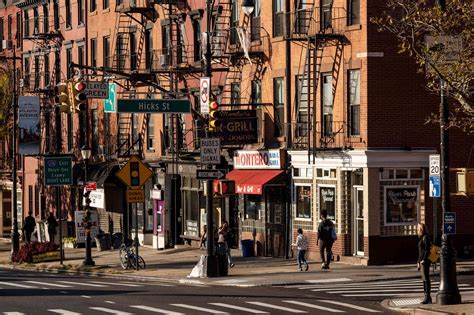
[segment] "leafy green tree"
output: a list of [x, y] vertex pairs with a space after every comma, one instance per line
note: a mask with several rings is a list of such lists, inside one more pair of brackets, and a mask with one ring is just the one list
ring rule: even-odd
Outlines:
[[[474, 106], [473, 93], [474, 53], [474, 0], [446, 0], [445, 7], [438, 6], [434, 0], [387, 0], [387, 10], [379, 17], [370, 18], [372, 22], [378, 25], [380, 31], [387, 31], [395, 35], [399, 42], [400, 53], [407, 53], [414, 58], [427, 78], [427, 85], [430, 90], [439, 94], [441, 81], [445, 86], [445, 91], [454, 101], [454, 105], [450, 111], [449, 126], [461, 127], [465, 132], [474, 133]], [[438, 114], [432, 114], [427, 121], [438, 121]]]
[[4, 69], [0, 69], [0, 141], [5, 141], [10, 134], [10, 132], [12, 125], [12, 113], [11, 109], [13, 97], [12, 80], [9, 72]]

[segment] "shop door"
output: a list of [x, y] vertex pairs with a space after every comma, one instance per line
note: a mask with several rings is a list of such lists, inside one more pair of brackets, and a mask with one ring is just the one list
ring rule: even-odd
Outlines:
[[284, 257], [285, 251], [285, 221], [286, 217], [285, 194], [285, 187], [279, 187], [271, 186], [265, 188], [266, 195], [265, 196], [266, 225], [266, 242], [265, 248], [267, 256], [276, 257]]
[[353, 229], [353, 233], [352, 237], [354, 241], [354, 254], [358, 256], [364, 256], [364, 195], [364, 191], [362, 186], [354, 186], [354, 195], [353, 214], [354, 222]]

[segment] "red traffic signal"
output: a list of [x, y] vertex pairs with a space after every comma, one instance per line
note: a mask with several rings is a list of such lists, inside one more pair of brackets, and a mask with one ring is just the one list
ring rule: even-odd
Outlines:
[[212, 131], [216, 131], [218, 126], [218, 112], [219, 104], [215, 101], [211, 101], [209, 104], [209, 126], [208, 130], [212, 132]]
[[214, 193], [221, 195], [234, 195], [236, 190], [235, 189], [235, 181], [233, 180], [219, 180], [214, 182]]

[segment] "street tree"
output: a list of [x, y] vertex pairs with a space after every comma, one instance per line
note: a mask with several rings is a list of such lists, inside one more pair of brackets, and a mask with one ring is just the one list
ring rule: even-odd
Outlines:
[[0, 141], [6, 141], [10, 133], [12, 125], [12, 107], [13, 95], [12, 82], [10, 72], [4, 69], [0, 68]]
[[[386, 0], [387, 8], [380, 17], [371, 18], [372, 22], [379, 26], [379, 31], [387, 31], [391, 33], [399, 40], [399, 53], [406, 53], [413, 57], [420, 66], [420, 70], [426, 75], [428, 89], [439, 94], [442, 83], [445, 91], [454, 101], [450, 111], [449, 126], [455, 126], [461, 128], [468, 133], [474, 133], [474, 111], [473, 88], [474, 58], [474, 2], [470, 0], [448, 0], [437, 6], [434, 0]], [[426, 121], [431, 122], [438, 121], [438, 114], [433, 113]]]

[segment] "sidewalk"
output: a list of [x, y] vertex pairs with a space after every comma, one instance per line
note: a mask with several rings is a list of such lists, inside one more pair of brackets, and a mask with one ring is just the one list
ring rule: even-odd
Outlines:
[[[158, 281], [172, 283], [185, 283], [236, 286], [266, 286], [308, 284], [307, 280], [327, 280], [334, 279], [360, 282], [392, 279], [419, 278], [419, 273], [414, 265], [363, 266], [338, 263], [332, 264], [331, 272], [321, 272], [319, 263], [315, 261], [311, 262], [309, 272], [298, 272], [295, 259], [286, 260], [281, 258], [261, 257], [242, 257], [238, 250], [233, 250], [233, 261], [236, 267], [229, 269], [228, 277], [214, 278], [187, 278], [201, 256], [206, 254], [204, 250], [187, 247], [181, 247], [163, 250], [158, 250], [143, 246], [139, 246], [139, 253], [144, 259], [146, 263], [146, 270], [123, 270], [120, 265], [118, 249], [98, 252], [96, 248], [92, 248], [92, 255], [96, 266], [89, 268], [82, 267], [82, 263], [85, 257], [85, 248], [65, 248], [65, 262], [61, 266], [59, 261], [25, 265], [11, 264], [9, 260], [10, 250], [9, 240], [0, 239], [0, 267], [14, 269], [21, 269], [51, 272], [65, 272], [73, 274], [86, 274], [104, 277], [117, 277], [121, 279], [128, 278], [143, 281]], [[383, 301], [383, 305], [394, 310], [415, 314], [428, 311], [432, 314], [439, 311], [443, 314], [469, 313], [474, 314], [474, 292], [462, 295], [463, 303], [470, 303], [453, 306], [423, 305], [419, 304], [421, 295], [405, 298], [395, 298]], [[474, 261], [457, 261], [457, 273], [474, 273]]]

